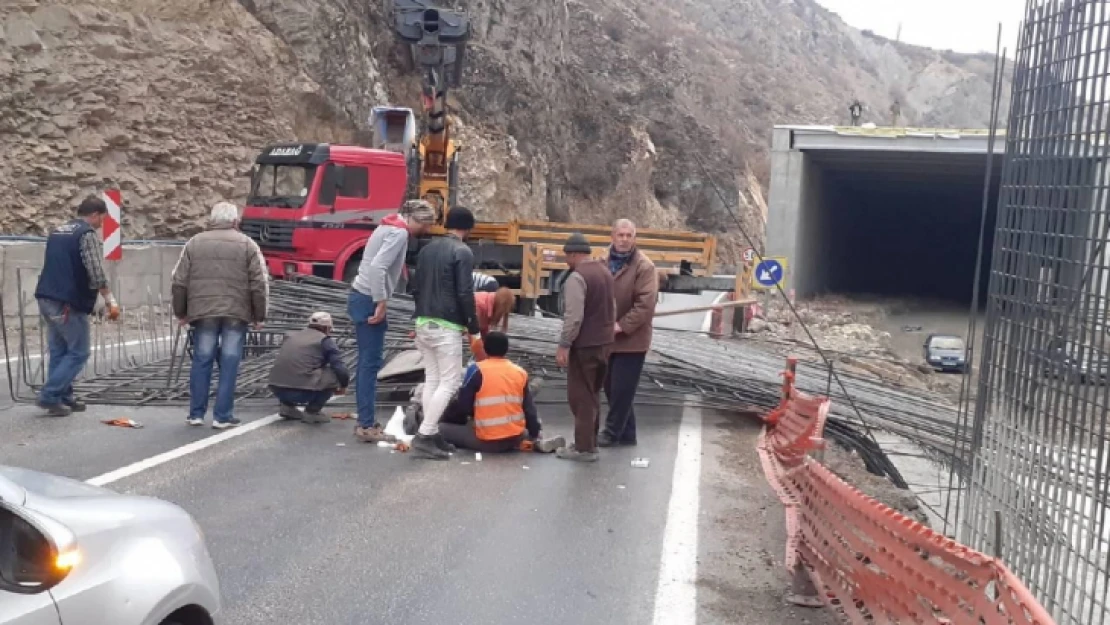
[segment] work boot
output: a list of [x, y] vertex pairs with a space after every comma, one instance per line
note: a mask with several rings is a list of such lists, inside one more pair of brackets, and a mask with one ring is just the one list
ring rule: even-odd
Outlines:
[[437, 447], [442, 450], [449, 453], [453, 453], [457, 451], [456, 447], [445, 440], [441, 433], [434, 434], [434, 436]]
[[603, 431], [598, 435], [597, 444], [600, 447], [612, 447], [617, 444], [614, 438], [606, 431]]
[[78, 400], [74, 399], [67, 400], [63, 400], [63, 404], [70, 408], [71, 412], [85, 412], [87, 407], [86, 404]]
[[383, 441], [393, 443], [397, 440], [391, 435], [385, 434], [381, 425], [375, 425], [370, 428], [365, 428], [357, 425], [354, 432], [355, 437], [364, 442], [371, 443], [375, 443]]
[[290, 404], [281, 404], [278, 413], [281, 418], [291, 420], [303, 420], [305, 416], [305, 413], [301, 411], [298, 407]]
[[449, 454], [438, 446], [434, 436], [417, 434], [413, 439], [411, 449], [415, 457], [419, 458], [437, 460], [447, 460], [450, 458]]
[[534, 441], [533, 450], [537, 453], [552, 453], [562, 448], [566, 447], [566, 441], [564, 437], [560, 436], [556, 436], [548, 439], [539, 438]]
[[308, 424], [317, 424], [330, 423], [331, 419], [330, 415], [326, 414], [321, 410], [306, 409], [302, 421]]
[[595, 462], [599, 460], [599, 455], [597, 451], [589, 452], [578, 451], [572, 444], [571, 446], [559, 448], [556, 452], [556, 457], [562, 459], [580, 462]]
[[54, 417], [64, 417], [69, 416], [73, 413], [70, 407], [62, 403], [52, 404], [47, 404], [39, 403], [38, 406], [47, 411], [47, 416]]

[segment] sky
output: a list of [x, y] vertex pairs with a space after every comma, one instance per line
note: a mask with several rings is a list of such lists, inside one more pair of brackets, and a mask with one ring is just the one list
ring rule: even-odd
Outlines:
[[972, 53], [988, 51], [994, 53], [999, 21], [1003, 26], [1003, 45], [1011, 56], [1017, 40], [1017, 26], [1024, 16], [1026, 0], [817, 0], [820, 4], [837, 13], [849, 24], [860, 29], [867, 29], [887, 38], [895, 39], [901, 23], [901, 41], [941, 49]]

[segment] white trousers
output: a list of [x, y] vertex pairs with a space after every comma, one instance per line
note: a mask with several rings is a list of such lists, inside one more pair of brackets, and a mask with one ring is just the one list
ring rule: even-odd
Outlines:
[[425, 381], [422, 394], [423, 420], [419, 429], [420, 435], [436, 435], [439, 430], [439, 422], [452, 397], [461, 385], [463, 373], [462, 362], [462, 336], [458, 331], [445, 328], [431, 323], [416, 328], [415, 344], [422, 357], [425, 373]]

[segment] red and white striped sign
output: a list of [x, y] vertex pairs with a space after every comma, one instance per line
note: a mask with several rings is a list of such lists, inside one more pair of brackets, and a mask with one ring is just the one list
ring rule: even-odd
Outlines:
[[108, 213], [103, 222], [104, 254], [106, 260], [122, 260], [122, 238], [120, 225], [121, 213], [121, 195], [119, 189], [110, 189], [102, 192], [102, 198], [108, 207]]

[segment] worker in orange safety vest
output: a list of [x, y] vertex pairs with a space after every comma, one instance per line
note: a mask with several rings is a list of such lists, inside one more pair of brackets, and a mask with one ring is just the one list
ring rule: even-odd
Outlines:
[[547, 440], [542, 439], [541, 426], [526, 371], [506, 358], [509, 346], [508, 336], [500, 332], [491, 332], [485, 337], [484, 345], [487, 358], [470, 366], [465, 374], [462, 386], [440, 421], [440, 431], [444, 439], [452, 445], [479, 452], [498, 453], [527, 448], [523, 443], [530, 441], [535, 451], [549, 453], [566, 444], [562, 436]]

